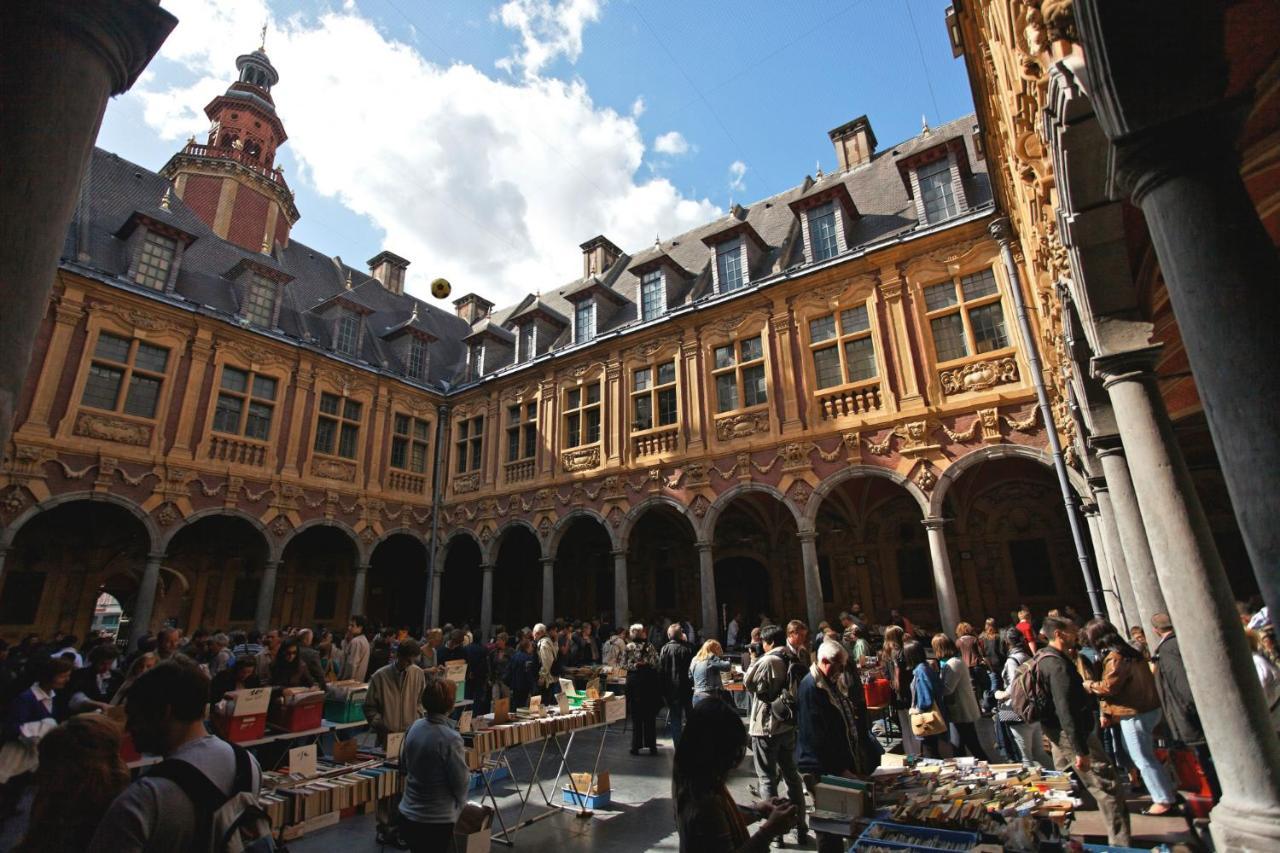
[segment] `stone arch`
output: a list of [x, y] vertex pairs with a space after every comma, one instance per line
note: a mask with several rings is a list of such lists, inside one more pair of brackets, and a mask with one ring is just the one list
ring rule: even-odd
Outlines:
[[[1013, 444], [1002, 444], [977, 449], [959, 458], [940, 474], [926, 507], [926, 517], [942, 517], [944, 502], [951, 487], [964, 472], [986, 461], [1004, 458], [1017, 458], [1038, 462], [1053, 471], [1053, 460], [1050, 454], [1042, 449]], [[1068, 480], [1076, 494], [1081, 496], [1088, 493], [1087, 481], [1080, 473], [1068, 467]]]
[[877, 466], [854, 464], [831, 475], [821, 482], [814, 490], [803, 512], [804, 524], [812, 529], [816, 523], [817, 517], [823, 502], [837, 486], [846, 481], [860, 477], [876, 477], [889, 480], [907, 491], [920, 507], [922, 513], [927, 515], [929, 511], [929, 499], [917, 485], [895, 470]]
[[343, 533], [350, 541], [354, 549], [358, 565], [367, 565], [369, 558], [369, 553], [366, 549], [361, 539], [351, 527], [345, 523], [334, 519], [314, 519], [304, 523], [293, 529], [288, 537], [280, 545], [279, 552], [282, 556], [291, 543], [307, 530], [318, 527], [331, 527]]
[[276, 537], [272, 536], [260, 519], [239, 509], [217, 507], [198, 511], [182, 519], [181, 524], [175, 525], [174, 529], [164, 535], [160, 543], [159, 550], [167, 552], [174, 539], [183, 531], [202, 519], [211, 517], [224, 516], [235, 518], [249, 523], [262, 537], [267, 549], [268, 561], [278, 561], [283, 553], [283, 543], [277, 543]]
[[139, 520], [148, 534], [149, 549], [154, 552], [162, 539], [162, 534], [152, 518], [141, 506], [132, 501], [107, 492], [94, 492], [82, 491], [63, 494], [48, 499], [30, 507], [0, 532], [0, 548], [9, 548], [20, 529], [33, 518], [58, 506], [81, 501], [111, 503], [124, 509]]
[[421, 624], [428, 582], [428, 545], [416, 531], [406, 527], [399, 527], [386, 532], [371, 544], [363, 610], [366, 616], [381, 624], [412, 627]]
[[668, 496], [662, 495], [656, 495], [647, 498], [630, 509], [623, 520], [617, 539], [619, 549], [626, 550], [629, 546], [631, 534], [639, 520], [647, 511], [656, 507], [663, 506], [670, 508], [685, 518], [690, 525], [694, 533], [695, 541], [702, 539], [704, 535], [699, 524], [692, 514], [688, 506]]
[[604, 529], [609, 538], [613, 549], [617, 550], [619, 546], [618, 538], [614, 529], [600, 513], [590, 508], [578, 507], [561, 517], [557, 522], [549, 538], [548, 546], [544, 553], [549, 556], [555, 555], [557, 549], [565, 533], [577, 518], [587, 517], [593, 519]]
[[706, 542], [714, 538], [717, 523], [721, 514], [737, 497], [753, 492], [766, 494], [774, 498], [791, 512], [798, 529], [802, 530], [806, 529], [804, 516], [776, 487], [762, 483], [747, 482], [735, 486], [718, 496], [708, 509], [699, 532]]
[[526, 519], [518, 518], [509, 520], [499, 527], [490, 540], [488, 552], [482, 548], [482, 554], [487, 564], [492, 565], [496, 563], [501, 546], [505, 537], [516, 528], [525, 528], [534, 538], [538, 542], [541, 556], [543, 543], [542, 539], [534, 525]]
[[423, 537], [419, 532], [405, 526], [401, 526], [386, 530], [372, 542], [369, 548], [370, 559], [378, 546], [393, 536], [400, 535], [405, 535], [413, 537], [423, 543], [424, 547], [429, 547], [429, 540]]
[[439, 560], [443, 561], [453, 543], [460, 538], [467, 538], [471, 539], [483, 557], [485, 551], [479, 536], [469, 528], [459, 527], [453, 529], [444, 537], [439, 546]]

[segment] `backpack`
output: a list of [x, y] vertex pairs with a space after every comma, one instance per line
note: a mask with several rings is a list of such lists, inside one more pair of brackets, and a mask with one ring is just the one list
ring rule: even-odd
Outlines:
[[807, 671], [798, 658], [785, 648], [779, 656], [786, 664], [786, 675], [784, 683], [775, 696], [758, 695], [758, 698], [768, 704], [774, 719], [784, 723], [791, 723], [795, 721], [796, 713], [796, 689]]
[[1018, 666], [1009, 690], [1009, 707], [1023, 722], [1034, 723], [1043, 720], [1049, 707], [1050, 700], [1043, 688], [1038, 673], [1038, 665], [1044, 654], [1043, 650]]
[[148, 773], [149, 777], [168, 779], [178, 785], [194, 805], [197, 815], [195, 839], [209, 839], [209, 849], [215, 853], [273, 853], [278, 850], [273, 837], [270, 819], [253, 794], [252, 767], [249, 752], [231, 743], [235, 753], [236, 769], [232, 795], [227, 796], [202, 772], [191, 763], [177, 759], [166, 759]]

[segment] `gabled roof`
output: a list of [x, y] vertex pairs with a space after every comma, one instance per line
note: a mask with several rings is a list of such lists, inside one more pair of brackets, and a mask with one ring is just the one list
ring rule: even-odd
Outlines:
[[569, 326], [569, 319], [563, 314], [550, 306], [538, 294], [522, 307], [508, 315], [507, 322], [515, 322], [526, 317], [539, 317], [553, 324], [564, 326]]

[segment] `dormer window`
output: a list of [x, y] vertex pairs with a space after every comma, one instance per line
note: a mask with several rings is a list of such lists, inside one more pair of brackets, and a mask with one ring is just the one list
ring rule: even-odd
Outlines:
[[410, 378], [421, 380], [425, 379], [427, 360], [427, 343], [420, 339], [412, 338], [409, 345], [409, 354], [407, 364], [407, 373]]
[[478, 379], [483, 373], [484, 345], [478, 342], [471, 344], [469, 351], [469, 379]]
[[720, 292], [731, 292], [746, 286], [746, 279], [742, 259], [743, 240], [735, 239], [719, 244], [716, 249], [716, 264], [718, 285]]
[[335, 339], [335, 349], [339, 352], [351, 356], [356, 355], [359, 332], [359, 320], [351, 314], [344, 314], [337, 320]]
[[920, 167], [917, 174], [926, 223], [940, 222], [957, 215], [959, 211], [952, 185], [952, 172], [950, 158], [944, 158]]
[[157, 290], [166, 290], [177, 251], [177, 240], [151, 231], [146, 231], [133, 279], [135, 283]]
[[812, 262], [819, 262], [835, 256], [839, 252], [836, 214], [834, 202], [828, 202], [808, 211], [807, 215], [812, 253]]
[[536, 323], [530, 322], [520, 328], [517, 357], [518, 362], [531, 360], [536, 354]]
[[596, 328], [596, 308], [594, 300], [588, 300], [579, 303], [575, 308], [574, 317], [574, 343], [583, 343], [591, 340], [595, 336]]
[[666, 291], [661, 270], [653, 270], [643, 275], [641, 281], [641, 319], [645, 321], [651, 320], [660, 316], [665, 312], [666, 300]]
[[243, 309], [244, 316], [253, 324], [269, 328], [274, 325], [276, 302], [276, 287], [275, 283], [258, 274], [252, 274], [247, 282], [245, 302]]

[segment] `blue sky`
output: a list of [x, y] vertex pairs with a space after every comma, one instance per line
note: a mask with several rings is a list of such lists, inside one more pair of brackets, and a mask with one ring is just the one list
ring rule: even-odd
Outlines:
[[302, 213], [292, 237], [357, 265], [385, 247], [412, 260], [409, 288], [425, 297], [426, 283], [439, 274], [452, 279], [456, 293], [477, 290], [505, 303], [526, 292], [557, 287], [581, 271], [577, 244], [601, 232], [631, 251], [712, 219], [734, 202], [746, 204], [793, 186], [816, 169], [836, 166], [826, 131], [865, 112], [883, 148], [919, 132], [922, 116], [935, 125], [973, 110], [963, 64], [952, 56], [942, 16], [948, 0], [783, 0], [733, 3], [650, 0], [370, 0], [342, 3], [241, 0], [215, 5], [195, 0], [161, 0], [181, 21], [135, 90], [111, 102], [98, 144], [156, 170], [188, 135], [208, 129], [201, 108], [235, 77], [234, 57], [255, 48], [263, 22], [268, 24], [267, 49], [282, 78], [273, 93], [290, 138], [280, 157]]

